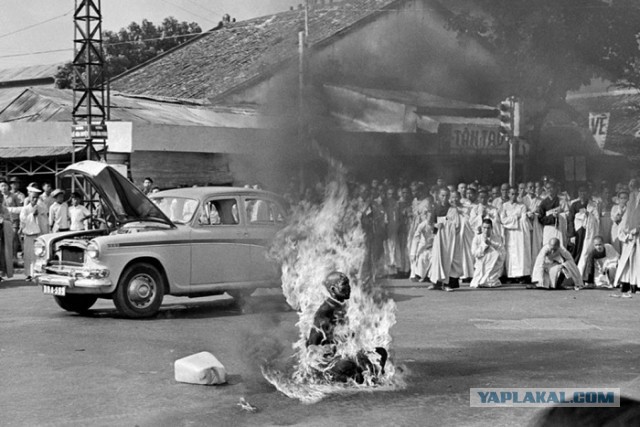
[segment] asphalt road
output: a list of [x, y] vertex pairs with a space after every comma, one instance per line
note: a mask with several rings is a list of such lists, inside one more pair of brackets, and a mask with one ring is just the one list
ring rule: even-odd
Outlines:
[[[252, 313], [242, 313], [229, 297], [193, 299], [167, 297], [158, 318], [136, 321], [119, 318], [110, 300], [99, 301], [88, 318], [61, 311], [50, 296], [44, 296], [35, 285], [17, 279], [0, 283], [0, 426], [146, 426], [307, 425], [492, 425], [527, 425], [539, 409], [497, 408], [470, 408], [469, 387], [621, 387], [623, 395], [640, 398], [640, 334], [638, 330], [640, 295], [631, 299], [610, 298], [611, 291], [598, 290], [570, 291], [525, 290], [521, 285], [489, 290], [461, 289], [455, 292], [428, 291], [405, 280], [395, 280], [386, 284], [398, 305], [398, 322], [393, 330], [392, 358], [406, 370], [407, 388], [399, 391], [350, 394], [330, 397], [314, 405], [305, 405], [283, 396], [261, 378], [255, 358], [265, 354], [288, 350], [295, 336], [296, 313], [287, 310], [282, 297], [271, 291], [252, 297]], [[173, 361], [203, 350], [215, 354], [228, 370], [229, 384], [222, 386], [200, 386], [176, 383], [173, 378]], [[255, 413], [244, 412], [237, 404], [241, 396], [260, 409]]]

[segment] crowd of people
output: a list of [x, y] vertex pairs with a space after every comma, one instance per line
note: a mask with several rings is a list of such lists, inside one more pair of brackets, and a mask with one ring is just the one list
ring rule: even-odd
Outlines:
[[[574, 197], [562, 188], [562, 184], [546, 176], [539, 181], [521, 183], [515, 186], [504, 184], [497, 186], [486, 185], [476, 182], [448, 185], [440, 178], [431, 187], [422, 182], [378, 180], [350, 185], [350, 196], [366, 236], [366, 258], [361, 270], [361, 279], [368, 280], [383, 276], [406, 278], [426, 285], [428, 289], [453, 291], [463, 282], [474, 288], [494, 288], [506, 283], [521, 283], [530, 288], [563, 289], [580, 289], [588, 287], [622, 288], [615, 296], [631, 297], [640, 282], [640, 227], [639, 186], [635, 179], [626, 184], [618, 183], [613, 190], [605, 181], [596, 186], [588, 182], [578, 187]], [[306, 189], [297, 200], [290, 190], [284, 195], [292, 205], [305, 209], [321, 202], [324, 187], [320, 184]]]
[[81, 195], [74, 191], [66, 201], [66, 191], [59, 189], [54, 189], [50, 183], [43, 183], [42, 188], [35, 182], [29, 183], [26, 188], [26, 194], [22, 191], [21, 182], [17, 177], [8, 178], [0, 177], [0, 225], [2, 229], [0, 247], [0, 281], [3, 276], [11, 278], [14, 272], [14, 266], [24, 262], [24, 269], [27, 280], [31, 280], [34, 257], [34, 243], [38, 236], [52, 232], [79, 231], [88, 229], [88, 221], [91, 216], [89, 209], [83, 204]]

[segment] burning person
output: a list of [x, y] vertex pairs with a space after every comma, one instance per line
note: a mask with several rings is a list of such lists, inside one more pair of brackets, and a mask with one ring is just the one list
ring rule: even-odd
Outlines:
[[340, 272], [334, 271], [328, 275], [323, 284], [328, 290], [329, 296], [316, 312], [307, 342], [307, 347], [314, 346], [322, 346], [322, 358], [325, 363], [319, 364], [320, 372], [329, 381], [346, 382], [351, 379], [360, 384], [364, 383], [364, 374], [374, 376], [384, 373], [384, 367], [387, 357], [387, 351], [381, 347], [376, 347], [372, 355], [361, 349], [354, 358], [338, 356], [336, 347], [338, 343], [335, 336], [336, 328], [346, 323], [346, 302], [350, 297], [351, 289], [348, 277]]

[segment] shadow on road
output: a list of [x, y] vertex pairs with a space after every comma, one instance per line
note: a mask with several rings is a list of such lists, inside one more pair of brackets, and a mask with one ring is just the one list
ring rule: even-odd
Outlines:
[[23, 280], [25, 279], [18, 279], [14, 278], [10, 279], [4, 278], [0, 282], [0, 290], [4, 288], [8, 288], [29, 287], [37, 287], [37, 286], [34, 282], [28, 281]]
[[[250, 297], [242, 304], [231, 298], [227, 298], [203, 301], [185, 299], [185, 302], [165, 303], [161, 306], [159, 313], [157, 315], [147, 319], [142, 319], [148, 321], [170, 319], [192, 319], [215, 318], [265, 313], [278, 313], [290, 311], [290, 309], [282, 295], [263, 295]], [[114, 308], [91, 309], [84, 317], [95, 317], [124, 318]]]

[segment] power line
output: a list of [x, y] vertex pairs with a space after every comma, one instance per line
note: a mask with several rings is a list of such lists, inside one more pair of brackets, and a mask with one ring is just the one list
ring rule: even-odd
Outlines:
[[[433, 8], [406, 9], [371, 9], [349, 8], [338, 7], [333, 9], [321, 9], [324, 10], [363, 11], [368, 12], [405, 12], [414, 13], [427, 10], [436, 10]], [[194, 37], [205, 33], [204, 31], [199, 33], [194, 33], [145, 39], [126, 41], [111, 43], [102, 43], [106, 46], [113, 46], [120, 45], [175, 38]], [[59, 49], [16, 54], [0, 55], [0, 58], [18, 57], [68, 51], [72, 51], [72, 48], [67, 48], [65, 49]], [[58, 18], [68, 15], [73, 9], [64, 14], [36, 24], [0, 36], [0, 38], [25, 30], [32, 28]], [[181, 9], [189, 13], [204, 19], [208, 19], [182, 8]], [[161, 0], [176, 7], [180, 7], [165, 0]], [[602, 8], [610, 8], [616, 6], [611, 6], [603, 5]], [[601, 6], [588, 6], [586, 7], [601, 8]]]
[[196, 17], [207, 20], [208, 21], [213, 23], [217, 23], [217, 22], [203, 16], [194, 12], [184, 8], [167, 0], [161, 0], [164, 2], [168, 4], [184, 11]]
[[2, 38], [21, 32], [35, 27], [52, 21], [61, 18], [70, 14], [75, 9], [70, 9], [70, 10], [63, 14], [48, 19], [37, 23], [17, 30], [7, 33], [0, 35], [0, 38]]
[[208, 8], [201, 5], [193, 0], [187, 0], [187, 1], [204, 10], [215, 15], [217, 14], [218, 15], [222, 16], [222, 13], [219, 12]]
[[42, 51], [26, 53], [13, 54], [5, 55], [0, 56], [0, 58], [19, 57], [26, 56], [43, 54], [59, 52], [68, 51], [73, 51], [73, 49], [71, 48], [67, 48], [65, 49], [58, 49], [54, 50]]

